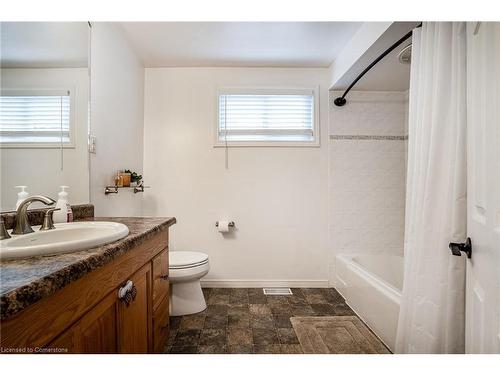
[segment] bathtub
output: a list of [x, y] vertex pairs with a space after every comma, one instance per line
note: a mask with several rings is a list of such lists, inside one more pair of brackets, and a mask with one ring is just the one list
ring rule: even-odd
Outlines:
[[403, 257], [392, 255], [336, 255], [336, 287], [346, 300], [348, 304], [358, 315], [389, 348], [394, 352], [403, 278]]

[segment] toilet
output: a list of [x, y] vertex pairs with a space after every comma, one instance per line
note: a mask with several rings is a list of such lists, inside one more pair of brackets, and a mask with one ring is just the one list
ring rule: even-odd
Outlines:
[[206, 309], [207, 305], [201, 288], [200, 279], [209, 272], [209, 266], [208, 255], [200, 252], [186, 251], [173, 251], [169, 253], [169, 277], [171, 286], [170, 313], [171, 316], [176, 316], [192, 314], [200, 312]]

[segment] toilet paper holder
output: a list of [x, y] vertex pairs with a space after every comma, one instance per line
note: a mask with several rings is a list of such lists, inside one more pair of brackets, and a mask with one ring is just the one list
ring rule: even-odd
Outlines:
[[[230, 221], [228, 224], [228, 226], [232, 228], [233, 227], [235, 227], [235, 223], [234, 221]], [[219, 226], [219, 222], [217, 221], [216, 220], [215, 226], [217, 227]]]

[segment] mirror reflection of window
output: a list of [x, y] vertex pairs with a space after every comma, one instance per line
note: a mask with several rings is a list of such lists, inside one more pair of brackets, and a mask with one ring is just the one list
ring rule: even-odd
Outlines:
[[5, 146], [9, 145], [21, 147], [26, 146], [64, 146], [72, 145], [71, 133], [70, 129], [72, 124], [70, 115], [71, 113], [70, 92], [62, 90], [27, 90], [15, 91], [3, 90], [0, 99], [0, 143]]
[[88, 115], [89, 91], [88, 55], [89, 47], [89, 25], [85, 22], [0, 22], [0, 152], [1, 182], [0, 210], [9, 211], [15, 207], [18, 190], [14, 186], [25, 185], [30, 195], [39, 194], [56, 197], [61, 185], [70, 185], [71, 204], [89, 203], [88, 179], [89, 175], [88, 154], [87, 150], [89, 121]]

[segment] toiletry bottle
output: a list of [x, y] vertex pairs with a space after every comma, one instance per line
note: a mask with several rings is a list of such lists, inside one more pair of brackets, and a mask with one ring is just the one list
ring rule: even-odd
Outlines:
[[122, 176], [120, 171], [118, 171], [115, 178], [115, 186], [119, 187], [123, 187], [123, 176]]
[[17, 195], [17, 196], [16, 211], [22, 202], [24, 200], [29, 196], [29, 193], [26, 191], [27, 187], [28, 186], [16, 186], [14, 187], [20, 189], [20, 190]]
[[68, 199], [68, 194], [65, 190], [70, 187], [66, 186], [60, 186], [61, 190], [58, 195], [58, 199], [56, 204], [56, 208], [61, 208], [57, 211], [54, 211], [53, 216], [53, 221], [56, 223], [60, 223], [69, 222], [73, 221], [73, 213], [70, 205]]

